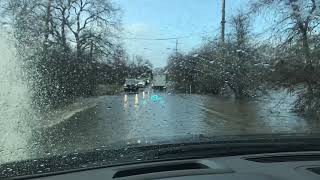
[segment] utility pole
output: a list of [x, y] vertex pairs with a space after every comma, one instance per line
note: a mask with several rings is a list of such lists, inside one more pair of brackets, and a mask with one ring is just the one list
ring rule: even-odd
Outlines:
[[176, 42], [176, 50], [175, 48], [176, 52], [176, 55], [178, 55], [178, 46], [179, 42], [177, 37]]
[[225, 15], [225, 0], [221, 0], [222, 2], [222, 12], [221, 27], [221, 42], [224, 43], [225, 41], [225, 22], [226, 24]]

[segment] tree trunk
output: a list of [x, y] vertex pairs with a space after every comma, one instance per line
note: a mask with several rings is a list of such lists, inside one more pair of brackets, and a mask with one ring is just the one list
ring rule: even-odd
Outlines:
[[303, 28], [302, 35], [302, 42], [304, 54], [305, 54], [306, 62], [308, 65], [312, 65], [312, 62], [310, 53], [310, 49], [308, 39], [307, 28], [305, 28], [307, 27]]
[[50, 31], [50, 24], [51, 14], [51, 10], [52, 0], [48, 0], [47, 4], [45, 23], [45, 36], [44, 34], [45, 38], [44, 45], [45, 52], [47, 51]]
[[68, 48], [67, 49], [66, 37], [65, 28], [67, 21], [65, 16], [66, 12], [66, 8], [64, 7], [62, 11], [62, 15], [61, 28], [61, 37], [62, 45], [64, 49], [65, 54], [66, 52]]
[[80, 38], [78, 33], [75, 34], [76, 46], [76, 55], [78, 59], [79, 60], [81, 56], [81, 51]]
[[81, 32], [80, 23], [80, 13], [78, 13], [76, 19], [77, 25], [77, 29], [75, 34], [76, 44], [76, 50], [77, 50], [76, 52], [78, 60], [80, 60], [81, 55], [81, 51], [80, 38], [80, 30]]

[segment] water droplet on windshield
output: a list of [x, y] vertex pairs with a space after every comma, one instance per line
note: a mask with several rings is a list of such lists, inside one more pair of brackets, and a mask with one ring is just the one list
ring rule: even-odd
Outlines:
[[79, 166], [82, 166], [80, 167], [86, 168], [88, 166], [84, 164], [83, 164]]
[[10, 172], [14, 170], [10, 168], [9, 168], [6, 169]]

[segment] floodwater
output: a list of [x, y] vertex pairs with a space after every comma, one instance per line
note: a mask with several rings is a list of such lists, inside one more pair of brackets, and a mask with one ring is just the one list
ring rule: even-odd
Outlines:
[[163, 92], [154, 92], [151, 90], [146, 90], [136, 94], [125, 94], [117, 96], [104, 96], [90, 99], [90, 102], [95, 101], [94, 105], [81, 111], [77, 111], [72, 116], [52, 125], [43, 127], [37, 127], [25, 132], [25, 140], [19, 149], [11, 149], [18, 147], [5, 147], [0, 154], [4, 155], [2, 161], [12, 161], [12, 152], [18, 151], [23, 152], [24, 158], [33, 158], [49, 156], [56, 154], [65, 154], [77, 152], [95, 150], [117, 142], [135, 139], [137, 144], [142, 143], [179, 137], [194, 135], [216, 136], [235, 135], [269, 134], [282, 133], [319, 133], [320, 127], [316, 120], [309, 119], [299, 116], [291, 111], [294, 96], [290, 95], [284, 91], [276, 91], [254, 101], [244, 100], [236, 100], [232, 98], [227, 98], [205, 95], [179, 94], [170, 94]]

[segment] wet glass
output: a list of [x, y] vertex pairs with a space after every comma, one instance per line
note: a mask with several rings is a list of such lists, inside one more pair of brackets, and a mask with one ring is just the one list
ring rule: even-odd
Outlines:
[[125, 83], [126, 84], [131, 85], [136, 83], [137, 81], [133, 79], [127, 79]]
[[[65, 163], [87, 167], [98, 161], [108, 165], [126, 160], [132, 162], [141, 162], [141, 157], [128, 157], [127, 147], [155, 146], [171, 142], [180, 143], [187, 139], [192, 142], [205, 141], [202, 137], [259, 136], [282, 134], [293, 136], [297, 134], [312, 135], [320, 132], [320, 64], [319, 27], [320, 15], [319, 0], [274, 1], [252, 0], [63, 0], [1, 0], [0, 6], [0, 177], [13, 176], [20, 173], [15, 167], [1, 165], [14, 162], [35, 162], [43, 161], [41, 172], [31, 172], [35, 174], [63, 169], [68, 167], [57, 167], [53, 170], [46, 166], [46, 161], [57, 157]], [[102, 152], [109, 152], [89, 161], [82, 161], [79, 154]], [[120, 148], [122, 151], [108, 151]]]

